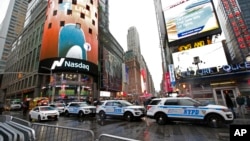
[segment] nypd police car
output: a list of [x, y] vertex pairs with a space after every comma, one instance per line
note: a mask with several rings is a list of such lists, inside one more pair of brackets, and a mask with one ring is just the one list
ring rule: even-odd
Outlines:
[[211, 127], [220, 127], [224, 124], [232, 123], [234, 119], [233, 114], [227, 107], [219, 105], [203, 105], [199, 102], [191, 98], [187, 97], [168, 97], [164, 98], [156, 98], [151, 101], [147, 107], [147, 111], [146, 115], [150, 118], [155, 119], [157, 123], [161, 125], [165, 124], [170, 121], [189, 121], [198, 120], [203, 121], [209, 125]]
[[102, 101], [102, 104], [97, 106], [97, 114], [101, 117], [99, 118], [105, 119], [107, 115], [108, 116], [112, 117], [116, 116], [123, 117], [125, 120], [130, 121], [134, 120], [135, 119], [139, 119], [145, 115], [145, 110], [144, 106], [136, 105], [134, 105], [129, 102], [125, 100], [104, 100], [106, 101]]
[[68, 103], [64, 109], [64, 115], [66, 116], [75, 115], [79, 115], [77, 116], [82, 117], [88, 115], [94, 117], [95, 117], [96, 113], [96, 107], [88, 104], [85, 102], [72, 102]]

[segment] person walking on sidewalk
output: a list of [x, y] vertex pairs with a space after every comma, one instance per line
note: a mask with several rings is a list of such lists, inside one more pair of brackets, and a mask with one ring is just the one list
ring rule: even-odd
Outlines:
[[239, 116], [243, 116], [241, 117], [245, 118], [244, 114], [246, 113], [245, 110], [246, 110], [245, 107], [245, 99], [240, 92], [239, 94], [238, 92], [238, 96], [236, 98], [236, 102], [238, 106], [238, 110]]
[[234, 118], [236, 118], [236, 114], [234, 110], [234, 106], [233, 102], [228, 93], [225, 93], [225, 99], [227, 107], [231, 110], [234, 116]]

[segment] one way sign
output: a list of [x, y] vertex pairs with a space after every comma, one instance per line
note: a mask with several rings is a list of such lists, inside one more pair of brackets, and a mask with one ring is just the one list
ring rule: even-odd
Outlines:
[[230, 125], [230, 141], [234, 141], [238, 139], [239, 140], [240, 138], [240, 141], [249, 141], [250, 135], [250, 125]]

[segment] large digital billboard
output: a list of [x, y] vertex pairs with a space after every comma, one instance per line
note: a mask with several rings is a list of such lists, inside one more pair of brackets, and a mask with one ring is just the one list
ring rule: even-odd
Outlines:
[[217, 20], [216, 14], [214, 10], [212, 2], [209, 0], [182, 0], [175, 2], [177, 1], [162, 0], [162, 5], [164, 16], [167, 32], [167, 39], [170, 46], [173, 45], [179, 45], [199, 37], [203, 37], [209, 35], [221, 33], [221, 30], [219, 24]]
[[48, 0], [48, 6], [46, 16], [46, 20], [44, 26], [42, 43], [40, 55], [40, 62], [53, 58], [67, 58], [78, 59], [83, 61], [92, 63], [96, 65], [98, 64], [98, 39], [97, 41], [98, 33], [98, 0], [75, 0], [77, 1], [69, 0]]
[[219, 43], [216, 43], [208, 45], [201, 47], [196, 48], [183, 51], [174, 53], [172, 54], [174, 65], [174, 69], [175, 67], [176, 74], [183, 72], [192, 71], [196, 72], [198, 70], [206, 70], [207, 68], [218, 67], [229, 64], [227, 62], [227, 61], [224, 49], [221, 42], [217, 42]]
[[113, 54], [109, 51], [107, 49], [103, 48], [103, 55], [102, 62], [103, 60], [102, 72], [103, 72], [102, 76], [101, 87], [107, 90], [123, 91], [122, 90], [122, 60], [117, 56]]

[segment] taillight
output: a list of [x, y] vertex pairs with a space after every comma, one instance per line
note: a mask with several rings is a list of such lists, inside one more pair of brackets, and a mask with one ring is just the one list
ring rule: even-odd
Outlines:
[[148, 110], [153, 106], [148, 105], [147, 107], [147, 111]]

